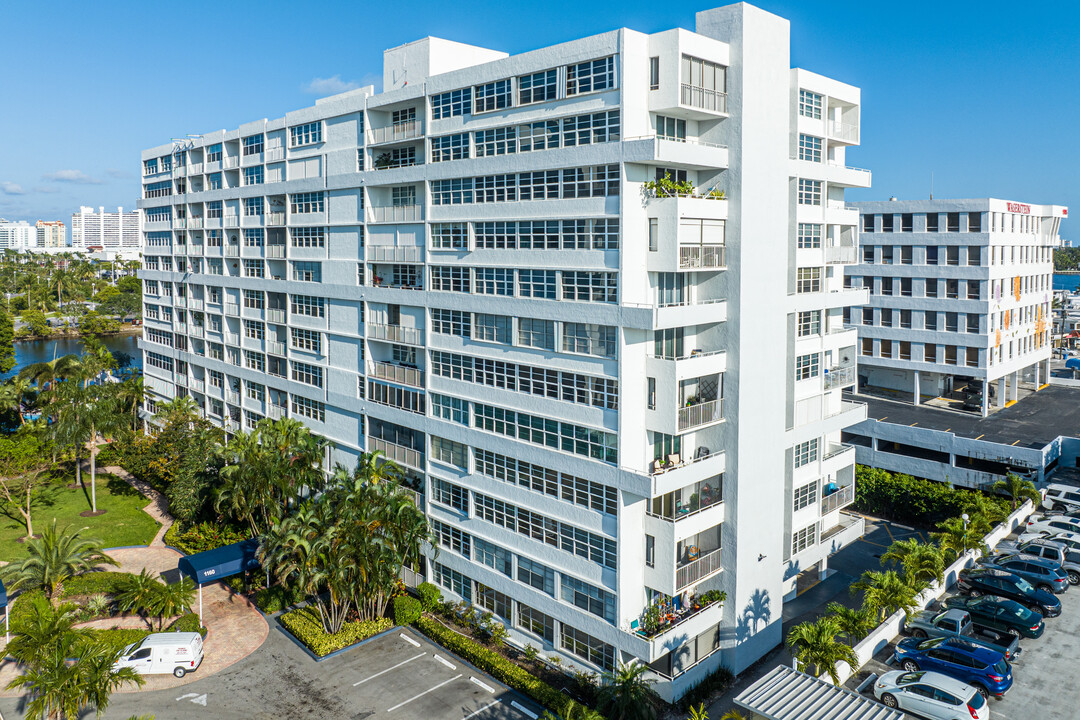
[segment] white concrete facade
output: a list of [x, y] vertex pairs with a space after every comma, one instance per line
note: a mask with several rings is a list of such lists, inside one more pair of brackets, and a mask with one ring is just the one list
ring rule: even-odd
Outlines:
[[860, 264], [847, 269], [847, 285], [870, 290], [870, 304], [851, 310], [850, 322], [858, 327], [860, 384], [912, 393], [915, 403], [952, 391], [953, 377], [972, 377], [997, 386], [982, 394], [983, 415], [987, 414], [991, 393], [1001, 406], [1017, 398], [1017, 384], [1023, 375], [1038, 387], [1049, 381], [1053, 248], [1060, 247], [1059, 227], [1068, 210], [1062, 206], [1028, 204], [991, 199], [855, 202], [862, 217]]
[[100, 207], [96, 213], [92, 207], [81, 206], [79, 212], [72, 214], [72, 248], [81, 251], [92, 251], [119, 252], [129, 259], [141, 252], [143, 240], [143, 214], [141, 208], [126, 212], [119, 206], [116, 212], [105, 212], [104, 207]]
[[36, 248], [64, 248], [68, 246], [67, 229], [65, 225], [62, 221], [45, 221], [39, 220], [36, 224]]
[[[843, 328], [844, 307], [867, 302], [866, 290], [843, 290], [843, 264], [855, 261], [857, 213], [844, 204], [844, 188], [869, 186], [870, 173], [845, 166], [845, 149], [858, 144], [860, 92], [855, 88], [790, 66], [788, 21], [743, 3], [697, 14], [697, 33], [676, 29], [650, 35], [623, 29], [513, 56], [431, 38], [386, 51], [383, 94], [366, 88], [321, 100], [313, 107], [144, 151], [144, 364], [150, 401], [189, 393], [209, 417], [236, 431], [264, 417], [296, 417], [336, 444], [332, 459], [351, 466], [359, 452], [381, 450], [409, 471], [443, 546], [425, 570], [449, 597], [469, 599], [504, 619], [516, 644], [530, 643], [594, 671], [634, 660], [650, 663], [667, 698], [679, 695], [723, 662], [738, 673], [780, 642], [782, 599], [794, 591], [796, 576], [857, 536], [859, 525], [839, 510], [853, 500], [854, 452], [839, 445], [841, 429], [866, 418], [865, 407], [840, 398], [854, 382], [855, 332]], [[709, 590], [724, 590], [728, 601], [706, 607], [651, 637], [641, 630], [646, 608], [678, 596], [685, 603]], [[645, 184], [665, 174], [694, 186], [665, 197]]]
[[34, 246], [36, 242], [36, 227], [24, 221], [10, 221], [0, 218], [0, 250], [7, 249], [22, 251]]

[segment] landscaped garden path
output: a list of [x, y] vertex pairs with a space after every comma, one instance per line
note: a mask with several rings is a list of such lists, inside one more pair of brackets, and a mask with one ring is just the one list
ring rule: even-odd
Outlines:
[[[217, 672], [248, 656], [262, 645], [270, 629], [261, 613], [244, 597], [236, 594], [219, 582], [203, 586], [203, 624], [209, 629], [204, 644], [204, 661], [196, 672], [179, 679], [171, 675], [148, 675], [141, 690], [157, 690], [184, 685]], [[105, 550], [120, 566], [106, 569], [136, 574], [145, 569], [162, 576], [173, 583], [178, 579], [177, 564], [182, 554], [164, 545], [163, 536], [173, 522], [167, 511], [167, 501], [160, 493], [134, 478], [124, 468], [108, 467], [101, 470], [125, 480], [152, 499], [144, 511], [162, 525], [151, 545]], [[21, 693], [3, 690], [17, 672], [13, 662], [8, 661], [0, 665], [0, 696], [15, 696]], [[128, 618], [111, 621], [94, 621], [92, 627], [139, 627], [137, 623]], [[129, 686], [124, 692], [139, 692]], [[0, 627], [0, 646], [3, 640], [2, 627]], [[198, 611], [198, 598], [192, 610]]]

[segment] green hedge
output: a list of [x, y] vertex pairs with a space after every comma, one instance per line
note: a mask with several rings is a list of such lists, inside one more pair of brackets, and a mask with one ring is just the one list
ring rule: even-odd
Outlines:
[[527, 695], [548, 709], [561, 715], [565, 713], [568, 704], [572, 702], [568, 696], [539, 679], [495, 651], [459, 634], [427, 616], [422, 616], [418, 622], [419, 629], [434, 641], [509, 686]]
[[181, 542], [180, 537], [182, 534], [182, 530], [179, 523], [174, 522], [166, 532], [163, 537], [163, 541], [165, 545], [175, 548], [180, 549], [179, 544]]
[[900, 523], [926, 528], [935, 527], [938, 522], [960, 515], [975, 495], [981, 495], [1000, 507], [1006, 517], [1011, 509], [1007, 500], [997, 496], [987, 495], [976, 490], [954, 489], [947, 483], [917, 478], [907, 475], [859, 465], [856, 471], [856, 498], [854, 507], [859, 511], [883, 517]]
[[198, 613], [190, 612], [174, 620], [165, 630], [165, 632], [198, 632], [205, 638], [208, 629], [200, 624]]
[[431, 583], [426, 581], [418, 585], [417, 592], [421, 602], [423, 611], [428, 612], [432, 612], [436, 610], [441, 602], [441, 592], [438, 587]]
[[75, 576], [65, 582], [62, 591], [63, 597], [84, 596], [99, 594], [115, 595], [121, 592], [133, 576], [129, 573], [107, 571], [103, 572], [90, 572]]
[[294, 637], [305, 645], [316, 655], [321, 657], [388, 630], [395, 625], [389, 618], [381, 618], [371, 621], [357, 621], [344, 623], [341, 631], [332, 635], [324, 631], [316, 609], [309, 605], [280, 616], [279, 621]]
[[406, 595], [395, 597], [393, 606], [395, 622], [401, 626], [411, 625], [417, 621], [421, 615], [421, 603], [416, 599]]
[[184, 530], [180, 529], [178, 524], [174, 524], [166, 533], [164, 537], [165, 544], [176, 548], [189, 555], [213, 549], [245, 540], [248, 536], [229, 527], [214, 523], [200, 523]]
[[280, 585], [262, 589], [251, 595], [251, 600], [263, 613], [270, 614], [281, 611], [304, 600], [306, 596], [299, 588], [287, 588]]

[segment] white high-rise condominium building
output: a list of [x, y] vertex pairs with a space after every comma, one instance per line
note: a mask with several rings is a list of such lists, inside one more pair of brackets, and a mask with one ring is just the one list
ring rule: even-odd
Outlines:
[[45, 221], [39, 220], [36, 224], [36, 248], [60, 248], [67, 247], [67, 229], [65, 225], [62, 221]]
[[1020, 380], [1032, 382], [1036, 388], [1049, 381], [1053, 248], [1060, 247], [1059, 227], [1068, 210], [1063, 206], [1030, 204], [992, 199], [862, 202], [855, 204], [862, 216], [861, 264], [848, 268], [847, 286], [869, 289], [870, 303], [851, 310], [851, 322], [858, 326], [860, 387], [900, 392], [915, 402], [948, 395], [975, 380], [979, 388], [988, 383], [991, 389], [968, 397], [969, 408], [987, 415], [992, 402], [1000, 407], [1017, 398]]
[[0, 217], [0, 250], [10, 249], [19, 251], [23, 251], [34, 246], [36, 241], [36, 227], [24, 221], [9, 221]]
[[[451, 597], [468, 599], [503, 618], [517, 644], [531, 643], [595, 671], [636, 659], [651, 664], [666, 696], [678, 695], [723, 662], [740, 671], [781, 641], [781, 609], [802, 571], [819, 572], [830, 552], [861, 534], [861, 523], [839, 509], [852, 501], [854, 452], [839, 445], [841, 429], [865, 418], [865, 406], [841, 400], [841, 389], [854, 383], [855, 331], [842, 328], [843, 307], [867, 302], [865, 290], [843, 290], [843, 264], [855, 261], [858, 213], [844, 204], [845, 187], [868, 187], [870, 173], [845, 167], [845, 151], [859, 139], [860, 90], [789, 66], [789, 22], [742, 3], [697, 14], [697, 33], [676, 29], [650, 35], [623, 29], [517, 55], [430, 38], [385, 51], [384, 92], [366, 88], [318, 101], [313, 107], [143, 152], [146, 253], [144, 356], [151, 401], [186, 394], [229, 429], [247, 428], [261, 417], [295, 417], [335, 443], [334, 459], [350, 466], [359, 452], [380, 450], [409, 470], [442, 546], [424, 570]], [[708, 590], [727, 592], [727, 601], [692, 609]], [[667, 194], [646, 185], [666, 175], [681, 185]]]
[[79, 212], [72, 215], [72, 247], [85, 250], [119, 251], [133, 256], [141, 251], [143, 239], [142, 227], [143, 213], [141, 209], [125, 212], [122, 207], [118, 207], [116, 212], [105, 212], [104, 207], [100, 207], [96, 213], [92, 207], [81, 206]]

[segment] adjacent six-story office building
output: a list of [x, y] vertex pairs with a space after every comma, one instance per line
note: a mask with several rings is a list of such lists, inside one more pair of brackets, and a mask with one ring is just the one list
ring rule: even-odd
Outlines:
[[515, 56], [429, 37], [385, 52], [383, 92], [366, 88], [321, 100], [314, 107], [144, 151], [145, 310], [144, 363], [153, 403], [184, 393], [230, 431], [246, 430], [261, 418], [295, 417], [334, 442], [333, 461], [351, 465], [360, 452], [379, 450], [406, 468], [441, 545], [424, 572], [451, 597], [470, 601], [505, 620], [514, 643], [530, 643], [595, 671], [638, 659], [659, 674], [664, 695], [677, 695], [723, 661], [738, 672], [780, 641], [782, 599], [794, 592], [800, 572], [823, 572], [828, 553], [861, 534], [861, 523], [840, 510], [853, 499], [854, 453], [839, 444], [841, 430], [867, 417], [863, 406], [840, 398], [855, 381], [855, 332], [842, 326], [843, 308], [867, 303], [866, 290], [843, 288], [843, 265], [855, 262], [858, 213], [844, 203], [844, 188], [869, 186], [869, 172], [846, 167], [845, 152], [859, 141], [859, 89], [790, 66], [788, 21], [742, 3], [697, 14], [697, 33], [676, 29], [650, 35], [623, 29]]

